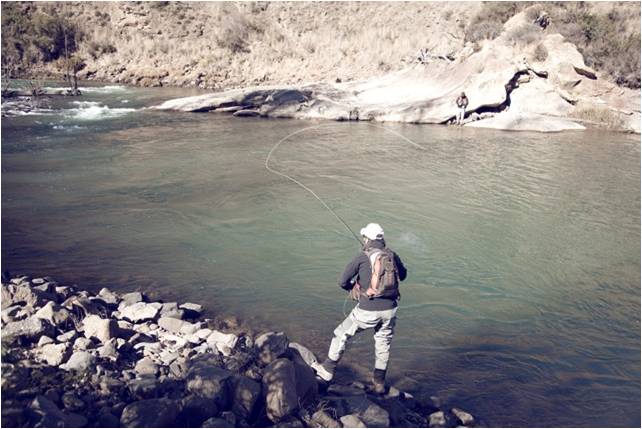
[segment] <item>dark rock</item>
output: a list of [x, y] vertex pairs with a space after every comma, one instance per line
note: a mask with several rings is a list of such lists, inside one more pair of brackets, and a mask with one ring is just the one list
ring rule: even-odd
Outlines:
[[354, 414], [368, 427], [390, 427], [390, 419], [387, 411], [371, 401], [365, 395], [357, 396], [338, 397], [328, 396], [323, 398], [337, 410], [337, 414], [341, 415]]
[[85, 402], [77, 396], [75, 392], [69, 391], [63, 394], [61, 399], [65, 409], [69, 411], [75, 412], [83, 410], [86, 406]]
[[189, 303], [185, 303], [180, 305], [179, 306], [179, 310], [183, 310], [185, 313], [185, 317], [186, 317], [190, 319], [201, 317], [200, 316], [203, 310], [202, 306], [198, 304]]
[[324, 410], [317, 410], [312, 416], [312, 420], [318, 427], [325, 428], [338, 428], [342, 427], [341, 423], [334, 419], [329, 413]]
[[173, 427], [179, 412], [179, 407], [176, 401], [165, 398], [151, 399], [134, 402], [126, 406], [122, 413], [120, 421], [121, 425], [125, 427], [143, 427], [147, 428], [168, 427]]
[[232, 411], [238, 416], [243, 419], [248, 419], [253, 413], [256, 404], [261, 394], [261, 384], [247, 377], [241, 375], [237, 375], [232, 378], [231, 384], [232, 396]]
[[154, 376], [143, 376], [128, 380], [127, 381], [127, 386], [131, 394], [134, 398], [141, 399], [147, 399], [156, 397], [158, 394], [160, 383], [158, 379]]
[[308, 366], [318, 362], [318, 360], [314, 354], [314, 353], [304, 346], [300, 344], [295, 342], [289, 343], [290, 355], [295, 353], [299, 355]]
[[327, 388], [327, 395], [348, 396], [359, 396], [364, 394], [364, 390], [350, 385], [346, 385], [333, 383]]
[[6, 308], [2, 310], [1, 317], [3, 323], [10, 323], [14, 321], [17, 321], [21, 319], [20, 314], [25, 315], [21, 311], [24, 307], [21, 305], [14, 305]]
[[[28, 413], [35, 424], [32, 426], [43, 427], [80, 427], [74, 424], [82, 423], [84, 422], [78, 420], [75, 416], [71, 416], [64, 413], [50, 400], [43, 396], [39, 395], [30, 404]], [[84, 424], [87, 424], [85, 419]]]
[[3, 405], [1, 411], [1, 425], [3, 428], [12, 427], [25, 427], [27, 419], [24, 412], [23, 408], [13, 407], [7, 407]]
[[198, 427], [205, 421], [215, 416], [219, 413], [219, 409], [214, 401], [195, 395], [188, 395], [181, 400], [181, 412], [178, 419], [183, 427]]
[[274, 427], [281, 428], [301, 428], [305, 427], [304, 423], [298, 418], [293, 416], [288, 416], [283, 419], [274, 425]]
[[298, 409], [299, 405], [296, 384], [294, 364], [286, 358], [281, 358], [274, 361], [265, 368], [262, 380], [266, 394], [266, 407], [267, 417], [274, 422], [278, 422]]
[[263, 364], [266, 365], [280, 357], [287, 351], [289, 342], [286, 335], [282, 332], [268, 332], [261, 335], [256, 339], [255, 346], [258, 356], [259, 361]]
[[80, 295], [75, 295], [65, 300], [65, 301], [62, 305], [71, 311], [79, 319], [83, 319], [89, 315], [94, 315], [107, 316], [110, 314], [111, 310], [97, 302], [92, 301], [87, 298]]
[[106, 428], [115, 428], [120, 426], [120, 420], [109, 411], [105, 411], [99, 413], [97, 417], [97, 427]]
[[301, 404], [315, 403], [318, 395], [318, 384], [315, 371], [309, 366], [307, 364], [297, 351], [295, 351], [291, 360], [295, 369], [296, 386], [298, 399]]
[[202, 424], [201, 428], [232, 428], [235, 427], [225, 420], [220, 418], [210, 418]]
[[186, 382], [187, 390], [191, 393], [214, 401], [219, 409], [226, 409], [230, 399], [230, 389], [229, 382], [232, 374], [228, 371], [220, 367], [220, 361], [217, 357], [205, 355], [194, 360], [191, 365], [186, 376]]
[[64, 364], [59, 367], [67, 371], [73, 371], [82, 372], [91, 370], [95, 364], [95, 357], [89, 353], [85, 351], [77, 351], [72, 354], [68, 361]]

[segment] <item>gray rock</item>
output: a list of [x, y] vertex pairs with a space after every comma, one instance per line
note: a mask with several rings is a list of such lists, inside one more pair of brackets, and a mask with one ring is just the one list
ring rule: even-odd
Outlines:
[[97, 427], [106, 428], [116, 428], [120, 426], [120, 420], [114, 415], [110, 411], [105, 411], [99, 413], [97, 417]]
[[90, 315], [83, 320], [84, 334], [85, 338], [96, 338], [103, 344], [115, 337], [118, 329], [118, 327], [115, 321], [111, 319], [105, 319], [95, 315]]
[[75, 350], [84, 351], [92, 347], [93, 346], [93, 342], [91, 339], [87, 338], [79, 337], [74, 341], [73, 345], [73, 349]]
[[388, 412], [383, 408], [367, 399], [365, 396], [351, 396], [343, 398], [343, 400], [349, 412], [345, 414], [356, 414], [362, 422], [368, 427], [390, 427], [390, 420]]
[[6, 308], [2, 310], [1, 317], [3, 323], [10, 323], [14, 321], [20, 320], [19, 316], [22, 312], [23, 306], [21, 305], [14, 305]]
[[314, 353], [304, 346], [300, 344], [295, 342], [289, 343], [289, 348], [294, 350], [294, 351], [298, 352], [299, 356], [303, 359], [308, 366], [318, 362], [318, 360], [314, 354]]
[[232, 378], [231, 384], [232, 388], [232, 411], [238, 416], [243, 419], [248, 419], [251, 415], [258, 399], [261, 393], [261, 384], [247, 377], [241, 375], [237, 375]]
[[428, 416], [428, 427], [431, 428], [445, 428], [447, 425], [447, 423], [445, 415], [443, 411], [438, 411], [433, 413]]
[[193, 323], [185, 322], [185, 323], [180, 329], [179, 333], [184, 336], [187, 336], [195, 334], [201, 327], [201, 323]]
[[174, 350], [178, 350], [186, 346], [188, 342], [185, 338], [175, 335], [167, 333], [159, 333], [158, 337], [160, 341], [167, 344]]
[[69, 342], [71, 343], [78, 335], [77, 331], [73, 330], [70, 330], [56, 337], [56, 341], [61, 342]]
[[98, 296], [101, 297], [107, 304], [114, 305], [118, 305], [120, 299], [117, 294], [111, 291], [107, 288], [103, 288], [99, 291]]
[[289, 342], [286, 335], [282, 332], [268, 332], [261, 335], [256, 339], [255, 346], [258, 356], [259, 361], [265, 365], [270, 363], [284, 354], [287, 350]]
[[207, 343], [213, 348], [217, 350], [225, 356], [229, 356], [236, 345], [238, 341], [238, 336], [234, 334], [225, 334], [221, 332], [217, 331], [213, 331], [207, 338]]
[[97, 349], [98, 355], [102, 358], [108, 359], [114, 361], [118, 359], [119, 355], [117, 349], [117, 343], [116, 339], [111, 339], [102, 346]]
[[31, 341], [38, 340], [42, 335], [53, 336], [54, 334], [54, 328], [46, 321], [35, 316], [31, 316], [26, 319], [9, 323], [2, 328], [2, 338], [11, 342], [20, 338]]
[[14, 305], [29, 306], [33, 308], [37, 308], [43, 306], [49, 301], [57, 301], [57, 296], [36, 289], [32, 289], [28, 286], [20, 285], [2, 285], [2, 303], [1, 301], [2, 310]]
[[43, 335], [39, 340], [37, 344], [38, 347], [42, 347], [48, 344], [50, 344], [54, 343], [54, 340], [51, 338], [45, 335]]
[[183, 379], [187, 376], [188, 368], [187, 361], [184, 357], [179, 357], [172, 362], [169, 366], [170, 373], [174, 378], [179, 379]]
[[318, 427], [325, 428], [339, 428], [343, 426], [337, 421], [327, 412], [323, 410], [317, 410], [312, 416], [312, 420]]
[[145, 357], [137, 362], [133, 370], [138, 374], [143, 376], [146, 375], [151, 375], [156, 376], [159, 370], [158, 365], [153, 362], [150, 358]]
[[155, 375], [148, 376], [150, 375], [133, 378], [127, 381], [127, 387], [133, 397], [139, 399], [149, 399], [157, 396], [160, 384], [159, 380]]
[[[133, 292], [122, 295], [121, 299], [121, 303], [125, 306], [129, 306], [144, 301], [144, 299], [143, 295], [139, 292]], [[120, 311], [120, 307], [119, 305], [119, 309]]]
[[273, 422], [277, 422], [297, 410], [299, 406], [296, 386], [295, 369], [292, 362], [285, 358], [281, 358], [275, 360], [266, 367], [263, 374], [262, 382], [265, 387], [266, 395], [266, 410], [268, 418]]
[[470, 414], [458, 408], [452, 408], [451, 412], [452, 412], [458, 420], [460, 424], [469, 427], [474, 425], [475, 421], [474, 417]]
[[207, 339], [212, 333], [214, 331], [208, 328], [203, 328], [198, 330], [193, 334], [196, 336], [204, 340]]
[[158, 325], [169, 332], [175, 333], [179, 333], [182, 327], [189, 323], [182, 320], [170, 317], [162, 317], [158, 319]]
[[66, 360], [69, 355], [70, 349], [69, 343], [62, 343], [60, 344], [48, 344], [40, 348], [38, 352], [39, 358], [51, 366], [59, 366]]
[[87, 425], [87, 420], [76, 414], [68, 414], [64, 413], [49, 399], [41, 395], [39, 395], [30, 403], [28, 413], [32, 416], [32, 420], [37, 421], [35, 426], [40, 427], [81, 427]]
[[144, 321], [153, 320], [157, 317], [159, 313], [159, 309], [154, 306], [147, 304], [143, 302], [138, 302], [132, 305], [124, 306], [122, 302], [119, 308], [119, 312], [121, 313], [121, 317], [135, 323], [143, 322]]
[[82, 372], [90, 370], [95, 364], [95, 357], [89, 353], [85, 351], [77, 351], [72, 354], [68, 361], [64, 364], [59, 367], [67, 371], [73, 371]]
[[177, 352], [173, 352], [169, 350], [162, 350], [159, 355], [159, 358], [163, 365], [168, 366], [173, 362], [180, 357], [179, 353]]
[[357, 415], [353, 414], [349, 414], [341, 417], [340, 420], [343, 426], [343, 427], [350, 428], [366, 428], [367, 426], [361, 421]]
[[179, 407], [176, 401], [165, 398], [159, 398], [157, 399], [150, 399], [138, 401], [130, 404], [124, 408], [120, 421], [122, 426], [127, 427], [142, 427], [146, 428], [169, 427], [174, 427], [176, 419], [179, 413]]
[[199, 396], [213, 400], [221, 410], [226, 408], [230, 398], [230, 386], [229, 388], [231, 373], [220, 367], [220, 360], [212, 356], [204, 356], [194, 359], [186, 375], [186, 387], [189, 392]]
[[51, 301], [44, 306], [38, 310], [35, 314], [36, 317], [46, 320], [54, 326], [59, 326], [66, 325], [70, 320], [71, 315], [68, 310], [62, 307]]
[[65, 300], [65, 301], [62, 305], [66, 308], [71, 310], [74, 314], [81, 315], [83, 318], [89, 315], [110, 315], [110, 310], [100, 302], [91, 300], [81, 295], [74, 295]]
[[223, 419], [219, 418], [214, 418], [214, 417], [207, 420], [203, 423], [201, 427], [204, 428], [233, 428], [234, 426], [232, 425], [227, 421]]

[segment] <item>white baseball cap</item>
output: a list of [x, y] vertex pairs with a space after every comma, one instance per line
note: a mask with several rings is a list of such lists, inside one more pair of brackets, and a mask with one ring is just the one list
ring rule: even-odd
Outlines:
[[378, 239], [382, 239], [384, 235], [384, 231], [380, 225], [376, 223], [369, 223], [368, 225], [360, 230], [361, 235], [369, 239], [373, 240]]

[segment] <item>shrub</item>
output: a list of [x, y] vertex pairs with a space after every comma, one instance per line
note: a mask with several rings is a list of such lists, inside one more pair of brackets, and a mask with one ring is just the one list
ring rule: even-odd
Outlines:
[[577, 110], [573, 114], [574, 117], [595, 123], [598, 123], [610, 129], [623, 129], [623, 122], [620, 116], [607, 108], [592, 107]]
[[485, 39], [494, 39], [501, 33], [503, 24], [520, 11], [530, 6], [530, 2], [485, 2], [479, 12], [474, 16], [465, 32], [465, 40], [473, 42]]
[[508, 39], [514, 43], [527, 45], [533, 42], [538, 39], [541, 29], [537, 26], [533, 24], [529, 23], [525, 23], [514, 28], [510, 31], [508, 35]]

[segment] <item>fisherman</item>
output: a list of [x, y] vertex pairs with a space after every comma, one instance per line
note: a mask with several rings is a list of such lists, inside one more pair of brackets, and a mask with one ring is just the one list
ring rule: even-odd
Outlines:
[[327, 357], [323, 363], [316, 363], [312, 365], [320, 379], [329, 382], [333, 379], [336, 367], [346, 347], [348, 340], [362, 330], [374, 328], [375, 360], [373, 376], [373, 392], [380, 394], [385, 393], [385, 377], [388, 366], [390, 347], [394, 332], [397, 308], [397, 301], [400, 297], [398, 283], [406, 278], [407, 271], [398, 255], [386, 247], [383, 228], [378, 224], [370, 223], [360, 231], [364, 241], [363, 250], [346, 267], [339, 279], [339, 286], [344, 289], [350, 291], [352, 296], [358, 303], [347, 317], [334, 331]]
[[459, 125], [463, 125], [463, 121], [465, 116], [466, 110], [467, 105], [468, 107], [469, 101], [465, 93], [466, 92], [461, 92], [460, 96], [456, 99], [456, 104], [459, 110], [458, 111], [456, 117], [456, 124]]

